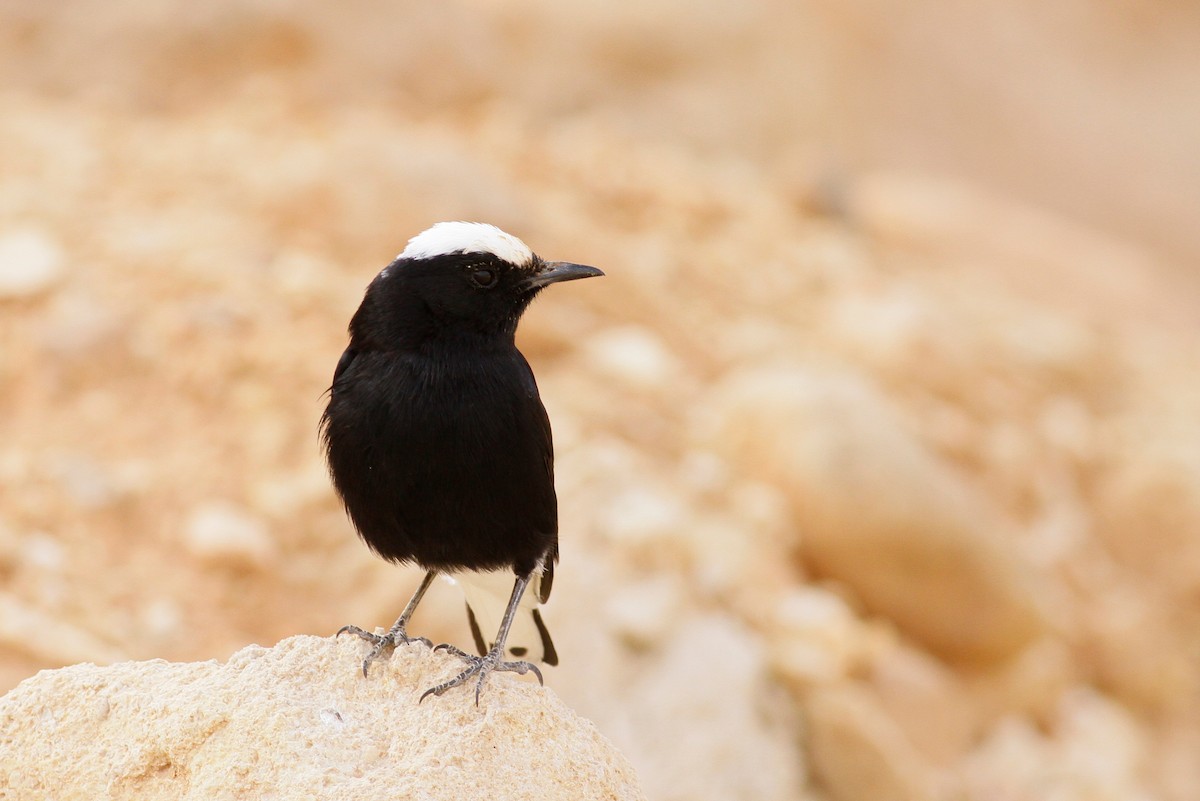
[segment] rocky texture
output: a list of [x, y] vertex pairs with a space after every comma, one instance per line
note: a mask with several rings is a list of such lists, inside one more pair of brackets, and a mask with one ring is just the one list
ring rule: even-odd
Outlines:
[[419, 693], [459, 669], [459, 661], [418, 647], [401, 649], [364, 679], [360, 671], [363, 649], [360, 640], [293, 636], [271, 648], [248, 646], [223, 663], [126, 662], [106, 667], [82, 665], [37, 674], [0, 699], [0, 794], [7, 799], [205, 799], [322, 798], [356, 800], [409, 798], [460, 799], [467, 797], [630, 800], [643, 798], [631, 766], [593, 726], [567, 709], [552, 692], [503, 674], [492, 677], [477, 708], [471, 692], [453, 693], [418, 705]]
[[1011, 536], [1012, 526], [910, 432], [879, 391], [857, 377], [785, 365], [733, 373], [713, 389], [713, 404], [720, 419], [708, 421], [716, 448], [757, 477], [782, 487], [805, 525], [805, 547], [816, 569], [849, 585], [870, 609], [892, 620], [937, 653], [952, 659], [1003, 660], [1046, 631], [1046, 623], [1039, 609], [1036, 574], [1022, 558]]
[[[192, 4], [118, 0], [97, 16], [80, 0], [0, 3], [0, 245], [9, 281], [0, 276], [0, 688], [73, 661], [226, 659], [250, 642], [392, 622], [420, 575], [376, 561], [354, 537], [325, 477], [315, 432], [321, 400], [364, 285], [410, 236], [438, 218], [483, 218], [514, 230], [544, 255], [596, 263], [608, 276], [531, 308], [520, 334], [555, 424], [563, 554], [547, 617], [563, 658], [546, 683], [624, 751], [655, 800], [838, 799], [869, 795], [964, 801], [1113, 798], [1188, 801], [1200, 798], [1200, 395], [1195, 226], [1197, 13], [1189, 4], [1003, 3], [983, 17], [949, 3], [601, 2], [289, 3]], [[469, 644], [460, 596], [437, 583], [413, 623], [414, 634]]]

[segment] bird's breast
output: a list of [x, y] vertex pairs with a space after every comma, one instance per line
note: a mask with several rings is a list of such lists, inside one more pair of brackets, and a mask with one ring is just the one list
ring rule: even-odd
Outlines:
[[457, 553], [462, 554], [466, 532], [475, 563], [510, 564], [514, 543], [521, 543], [522, 561], [541, 558], [557, 531], [557, 512], [553, 481], [552, 450], [549, 425], [529, 369], [520, 354], [453, 359], [361, 352], [331, 395], [327, 439], [330, 467], [341, 494], [364, 539], [388, 558], [413, 558], [427, 565], [445, 563], [445, 546], [457, 540]]
[[403, 354], [360, 354], [354, 361], [353, 370], [335, 388], [330, 401], [330, 451], [352, 451], [341, 456], [373, 472], [373, 483], [387, 482], [389, 493], [401, 488], [430, 489], [438, 481], [474, 480], [509, 485], [513, 475], [528, 481], [530, 491], [552, 481], [550, 428], [531, 372], [519, 353], [432, 357]]

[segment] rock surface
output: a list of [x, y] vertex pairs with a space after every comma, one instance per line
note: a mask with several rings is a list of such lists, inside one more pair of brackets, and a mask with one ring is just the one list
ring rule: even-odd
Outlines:
[[948, 658], [981, 661], [1003, 659], [1016, 653], [1045, 631], [1032, 568], [1022, 559], [998, 514], [910, 433], [877, 389], [856, 378], [803, 368], [776, 367], [737, 372], [713, 389], [714, 404], [721, 409], [714, 433], [718, 449], [762, 479], [784, 486], [798, 517], [807, 521], [804, 545], [818, 571], [847, 583], [873, 611], [883, 614], [935, 652]]
[[364, 647], [359, 640], [296, 636], [269, 648], [250, 646], [223, 663], [126, 662], [104, 667], [87, 664], [38, 673], [0, 699], [0, 797], [17, 801], [41, 799], [303, 799], [506, 798], [635, 800], [643, 798], [635, 774], [624, 757], [589, 723], [568, 710], [551, 691], [506, 675], [491, 676], [477, 708], [471, 692], [455, 692], [417, 704], [420, 692], [458, 670], [457, 660], [416, 647], [398, 650], [387, 663], [377, 663], [366, 680], [359, 671]]

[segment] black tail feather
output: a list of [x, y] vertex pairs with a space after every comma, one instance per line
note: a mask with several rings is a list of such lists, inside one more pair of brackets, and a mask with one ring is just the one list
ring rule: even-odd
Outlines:
[[553, 666], [558, 664], [558, 655], [547, 628], [540, 614], [539, 610], [535, 609], [532, 612], [533, 619], [539, 633], [543, 648], [543, 654], [542, 661], [546, 664]]

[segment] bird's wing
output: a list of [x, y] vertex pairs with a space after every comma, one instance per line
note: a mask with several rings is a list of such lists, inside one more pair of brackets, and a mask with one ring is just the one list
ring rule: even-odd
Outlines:
[[552, 550], [546, 557], [542, 572], [536, 588], [538, 597], [541, 603], [546, 603], [550, 595], [554, 576], [555, 564], [558, 558], [558, 544], [556, 542]]
[[344, 373], [354, 359], [358, 352], [351, 347], [347, 347], [339, 359], [334, 374], [332, 384], [336, 385], [339, 379]]
[[[531, 368], [526, 363], [526, 371], [533, 394], [537, 398], [538, 420], [543, 448], [542, 457], [551, 492], [554, 493], [554, 459], [552, 431], [548, 415], [538, 395]], [[559, 548], [557, 536], [557, 508], [554, 512], [554, 544], [544, 557], [543, 570], [534, 588], [541, 603], [547, 602], [552, 588], [555, 564], [559, 557]], [[558, 502], [554, 499], [555, 507]]]

